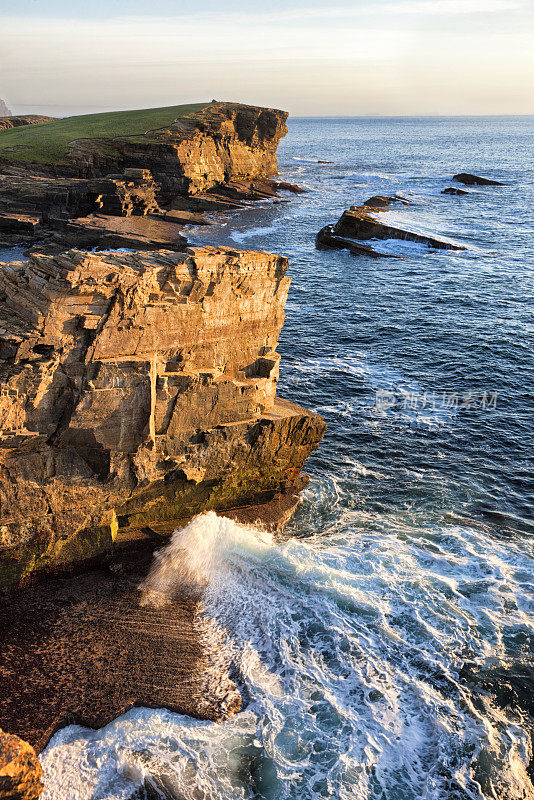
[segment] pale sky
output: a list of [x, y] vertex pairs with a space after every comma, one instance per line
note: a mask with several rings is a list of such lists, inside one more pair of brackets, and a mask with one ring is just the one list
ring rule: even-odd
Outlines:
[[38, 112], [62, 115], [103, 110], [162, 106], [216, 98], [284, 108], [296, 116], [458, 114], [534, 114], [534, 0], [305, 0], [235, 1], [187, 0], [0, 0], [0, 94], [16, 113]]

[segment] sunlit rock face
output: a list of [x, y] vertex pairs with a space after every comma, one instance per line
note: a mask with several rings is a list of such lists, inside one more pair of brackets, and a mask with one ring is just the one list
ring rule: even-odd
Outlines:
[[279, 357], [276, 351], [289, 284], [287, 259], [267, 253], [207, 247], [149, 253], [90, 253], [74, 250], [55, 256], [34, 254], [29, 261], [0, 266], [0, 429], [0, 564], [4, 585], [15, 585], [32, 571], [85, 561], [135, 539], [146, 526], [171, 526], [207, 509], [228, 510], [268, 502], [282, 495], [293, 495], [302, 486], [301, 467], [324, 433], [324, 424], [318, 416], [276, 397]]
[[17, 736], [8, 734], [0, 729], [0, 800], [37, 800], [43, 789], [41, 780], [43, 773], [35, 752], [31, 746]]

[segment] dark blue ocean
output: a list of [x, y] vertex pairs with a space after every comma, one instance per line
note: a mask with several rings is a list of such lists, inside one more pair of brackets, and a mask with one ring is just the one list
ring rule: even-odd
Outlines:
[[[145, 781], [167, 798], [293, 800], [465, 800], [534, 798], [530, 775], [534, 649], [534, 438], [534, 118], [293, 119], [279, 150], [280, 175], [309, 192], [229, 216], [213, 228], [191, 229], [190, 241], [272, 251], [289, 257], [292, 282], [279, 348], [282, 358], [279, 394], [321, 413], [329, 424], [325, 440], [306, 465], [311, 481], [283, 541], [207, 514], [177, 537], [178, 546], [203, 551], [203, 567], [209, 580], [205, 606], [227, 633], [227, 645], [251, 697], [246, 710], [222, 725], [194, 721], [166, 711], [136, 709], [98, 733], [70, 726], [55, 737], [43, 755], [51, 798], [129, 798]], [[397, 223], [465, 244], [466, 251], [435, 251], [393, 240], [384, 246], [404, 259], [374, 259], [315, 249], [315, 234], [349, 207], [377, 194], [398, 194], [412, 202], [390, 212]], [[472, 187], [468, 196], [441, 195], [456, 173], [465, 171], [504, 181], [505, 187]]]

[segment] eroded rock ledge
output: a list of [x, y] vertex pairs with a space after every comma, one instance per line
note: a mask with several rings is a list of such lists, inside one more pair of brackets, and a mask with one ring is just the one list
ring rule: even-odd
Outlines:
[[291, 497], [302, 486], [301, 467], [322, 437], [325, 427], [322, 418], [276, 396], [279, 357], [276, 351], [289, 284], [286, 259], [267, 253], [206, 247], [177, 252], [118, 254], [69, 251], [57, 256], [33, 255], [28, 261], [0, 266], [0, 429], [0, 572], [3, 586], [16, 586], [34, 571], [59, 569], [109, 553], [124, 545], [173, 528], [201, 511], [243, 508]]
[[323, 227], [316, 236], [316, 248], [321, 249], [346, 249], [354, 255], [363, 255], [374, 258], [399, 258], [403, 256], [382, 252], [372, 244], [379, 240], [399, 240], [415, 242], [436, 250], [466, 250], [465, 246], [426, 234], [413, 231], [388, 221], [387, 212], [393, 203], [411, 204], [399, 197], [376, 196], [364, 202], [363, 206], [352, 206], [344, 212], [336, 224]]

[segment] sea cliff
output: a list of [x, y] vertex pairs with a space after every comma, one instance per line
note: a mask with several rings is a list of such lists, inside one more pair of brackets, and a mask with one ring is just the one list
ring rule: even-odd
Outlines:
[[276, 397], [279, 357], [276, 351], [289, 284], [287, 259], [267, 253], [207, 247], [139, 254], [93, 253], [71, 250], [57, 256], [33, 255], [28, 261], [3, 265], [0, 271], [0, 381], [0, 488], [1, 526], [0, 566], [3, 586], [17, 584], [35, 570], [52, 569], [91, 559], [131, 540], [140, 539], [146, 527], [164, 523], [170, 530], [200, 511], [232, 509], [269, 502], [283, 494], [290, 497], [301, 487], [300, 469], [323, 435], [324, 425], [319, 417]]
[[[213, 103], [48, 121], [0, 131], [0, 246], [25, 246], [25, 260], [0, 263], [0, 632], [3, 644], [0, 683], [0, 735], [0, 798], [33, 800], [41, 792], [41, 772], [31, 747], [10, 734], [18, 734], [39, 752], [57, 729], [71, 721], [100, 728], [134, 705], [160, 706], [205, 719], [220, 720], [240, 709], [242, 698], [218, 647], [218, 634], [202, 614], [199, 596], [175, 595], [165, 609], [140, 604], [139, 586], [147, 578], [153, 554], [173, 532], [206, 511], [276, 530], [289, 518], [307, 481], [301, 468], [324, 434], [325, 424], [319, 416], [276, 395], [280, 357], [276, 350], [290, 283], [287, 259], [270, 253], [188, 245], [184, 224], [212, 224], [197, 212], [235, 209], [300, 188], [268, 179], [277, 171], [276, 148], [286, 129], [286, 112], [227, 103]], [[210, 515], [211, 524], [235, 524]]]

